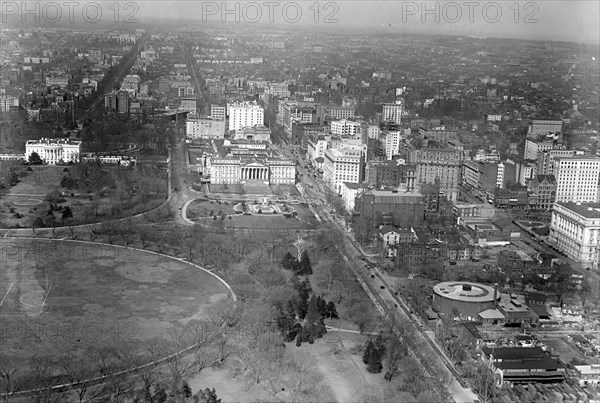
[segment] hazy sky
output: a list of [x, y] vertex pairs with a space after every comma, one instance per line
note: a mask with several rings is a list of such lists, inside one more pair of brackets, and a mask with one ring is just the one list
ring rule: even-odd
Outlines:
[[[481, 1], [470, 0], [458, 1], [382, 1], [378, 0], [300, 1], [200, 1], [167, 0], [139, 2], [139, 16], [151, 15], [172, 18], [196, 19], [200, 21], [220, 21], [229, 26], [234, 26], [236, 17], [242, 22], [254, 22], [267, 24], [271, 22], [306, 26], [315, 25], [332, 28], [336, 26], [384, 28], [392, 31], [470, 34], [483, 36], [562, 40], [591, 43], [600, 43], [600, 1], [596, 0], [545, 0], [531, 1], [517, 0]], [[226, 14], [225, 8], [231, 12]]]
[[23, 15], [26, 8], [47, 22], [67, 21], [70, 14], [76, 22], [86, 23], [94, 20], [132, 27], [136, 24], [123, 24], [126, 19], [146, 23], [155, 18], [196, 20], [200, 25], [205, 21], [218, 22], [235, 29], [236, 21], [243, 23], [272, 24], [320, 28], [370, 28], [383, 29], [392, 32], [423, 32], [476, 35], [480, 36], [560, 40], [595, 44], [600, 42], [600, 0], [500, 0], [414, 1], [392, 0], [343, 0], [339, 1], [303, 0], [212, 1], [196, 0], [122, 0], [118, 2], [110, 0], [38, 1], [0, 0], [2, 19], [8, 16], [24, 27], [32, 26], [34, 15]]

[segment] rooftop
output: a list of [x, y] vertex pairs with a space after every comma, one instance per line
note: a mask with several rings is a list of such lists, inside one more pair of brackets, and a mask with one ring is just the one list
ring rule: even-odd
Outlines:
[[447, 299], [469, 302], [490, 302], [494, 301], [495, 292], [494, 287], [482, 284], [469, 282], [442, 282], [434, 286], [434, 293]]
[[600, 203], [586, 203], [564, 202], [555, 202], [559, 205], [574, 212], [586, 218], [596, 219], [600, 219]]

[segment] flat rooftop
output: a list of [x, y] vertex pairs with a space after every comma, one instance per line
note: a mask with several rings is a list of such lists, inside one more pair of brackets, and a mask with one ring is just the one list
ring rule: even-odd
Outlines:
[[594, 219], [595, 218], [600, 219], [600, 203], [586, 203], [564, 202], [556, 202], [556, 204], [560, 205], [586, 218], [590, 218]]

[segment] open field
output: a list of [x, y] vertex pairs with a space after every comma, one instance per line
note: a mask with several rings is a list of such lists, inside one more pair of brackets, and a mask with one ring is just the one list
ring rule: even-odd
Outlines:
[[168, 338], [171, 330], [194, 319], [200, 321], [208, 318], [210, 310], [233, 299], [223, 283], [209, 274], [189, 264], [163, 256], [134, 250], [87, 243], [62, 241], [24, 240], [3, 240], [2, 245], [3, 269], [0, 273], [0, 323], [3, 353], [24, 360], [36, 356], [48, 356], [57, 358], [67, 353], [82, 354], [89, 347], [102, 347], [115, 348], [129, 342], [140, 343], [155, 338]]

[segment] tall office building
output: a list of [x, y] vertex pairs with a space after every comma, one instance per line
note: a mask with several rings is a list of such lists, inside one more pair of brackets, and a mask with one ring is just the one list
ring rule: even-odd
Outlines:
[[397, 124], [401, 124], [402, 107], [402, 103], [387, 103], [383, 105], [382, 121], [387, 122], [392, 122]]
[[229, 114], [229, 130], [237, 130], [247, 126], [264, 125], [264, 111], [262, 107], [255, 102], [244, 102], [240, 103], [228, 104]]
[[118, 91], [117, 92], [117, 112], [120, 114], [125, 114], [129, 113], [129, 105], [130, 107], [129, 98], [129, 92], [126, 90], [120, 90]]
[[394, 156], [400, 153], [399, 149], [400, 141], [402, 137], [401, 133], [398, 131], [390, 131], [385, 134], [385, 144], [386, 160], [392, 160]]
[[598, 184], [600, 180], [600, 158], [596, 157], [566, 157], [564, 158], [556, 158], [554, 161], [554, 174], [557, 183], [556, 198], [555, 202], [596, 202], [598, 195]]
[[362, 175], [363, 152], [360, 150], [349, 147], [341, 147], [338, 149], [327, 149], [324, 153], [323, 176], [324, 181], [329, 185], [332, 190], [338, 194], [341, 194], [341, 185], [343, 182], [356, 183], [360, 183]]
[[439, 182], [440, 190], [450, 201], [456, 202], [458, 198], [458, 189], [460, 174], [462, 163], [462, 152], [458, 150], [447, 148], [426, 148], [424, 149], [412, 150], [409, 162], [417, 165], [416, 180], [416, 187], [426, 183], [434, 184]]
[[580, 155], [582, 156], [585, 153], [582, 151], [573, 150], [555, 149], [550, 149], [542, 152], [538, 152], [537, 159], [537, 173], [540, 175], [554, 175], [554, 159], [562, 157], [572, 157]]

